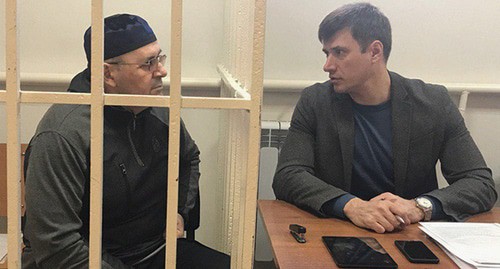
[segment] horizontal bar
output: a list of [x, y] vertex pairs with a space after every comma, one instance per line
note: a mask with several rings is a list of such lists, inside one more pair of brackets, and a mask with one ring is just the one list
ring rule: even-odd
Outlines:
[[500, 93], [500, 84], [483, 84], [461, 83], [444, 83], [440, 85], [442, 85], [446, 87], [450, 92], [458, 92], [467, 91], [471, 93]]
[[281, 130], [288, 130], [290, 126], [290, 121], [261, 121], [261, 129]]
[[[45, 92], [23, 91], [25, 92], [21, 92], [21, 103], [48, 103], [71, 104], [90, 104], [91, 100], [91, 95], [88, 93], [75, 93]], [[148, 106], [169, 107], [169, 96], [160, 96], [138, 95], [112, 94], [105, 94], [104, 101], [105, 105], [139, 106]]]
[[86, 93], [50, 92], [20, 91], [20, 99], [22, 103], [45, 103], [74, 104], [90, 104], [90, 94]]
[[118, 94], [105, 94], [104, 101], [105, 105], [135, 106], [156, 107], [170, 107], [170, 96], [154, 95], [140, 95]]
[[[21, 95], [21, 103], [44, 103], [75, 104], [90, 104], [90, 93], [74, 93], [44, 92], [25, 91], [20, 93]], [[211, 97], [182, 97], [182, 108], [189, 108], [226, 109], [242, 109], [249, 110], [251, 101], [243, 99]], [[137, 95], [115, 94], [105, 94], [104, 99], [105, 105], [137, 106], [170, 107], [170, 97], [168, 96]], [[5, 92], [0, 92], [0, 102], [5, 98]]]
[[182, 108], [196, 108], [219, 109], [243, 109], [250, 110], [251, 101], [246, 99], [225, 98], [211, 97], [182, 97]]

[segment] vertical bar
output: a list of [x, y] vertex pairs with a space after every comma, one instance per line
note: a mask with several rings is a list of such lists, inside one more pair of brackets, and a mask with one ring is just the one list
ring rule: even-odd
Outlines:
[[232, 76], [239, 79], [241, 85], [241, 81], [244, 81], [244, 77], [242, 75], [241, 69], [245, 68], [243, 59], [244, 59], [244, 54], [249, 53], [245, 49], [243, 42], [243, 36], [248, 34], [244, 32], [244, 27], [242, 26], [246, 23], [245, 11], [243, 7], [243, 2], [249, 0], [242, 0], [238, 2], [236, 16], [236, 26], [234, 30], [236, 34], [236, 55], [235, 62], [231, 64], [231, 69], [234, 75]]
[[257, 184], [259, 172], [260, 134], [261, 111], [263, 87], [264, 49], [265, 17], [266, 0], [255, 0], [253, 19], [253, 44], [251, 88], [250, 91], [252, 98], [250, 113], [247, 168], [247, 185], [246, 185], [244, 230], [240, 239], [243, 240], [243, 255], [241, 268], [252, 268], [253, 262], [256, 216], [257, 198]]
[[182, 40], [182, 0], [172, 0], [171, 5], [171, 50], [170, 55], [171, 59], [170, 82], [170, 103], [169, 126], [168, 181], [167, 199], [166, 228], [166, 255], [165, 268], [175, 269], [176, 265], [176, 255], [177, 245], [176, 234], [177, 218], [178, 196], [179, 157], [180, 125], [181, 91], [181, 62]]
[[459, 110], [463, 118], [465, 116], [465, 112], [467, 104], [468, 96], [469, 95], [469, 91], [465, 90], [461, 93], [459, 104]]
[[91, 14], [92, 18], [91, 34], [92, 38], [91, 43], [91, 122], [90, 145], [91, 149], [90, 202], [90, 219], [89, 268], [101, 268], [102, 252], [102, 227], [103, 175], [103, 162], [102, 158], [103, 152], [103, 110], [104, 106], [103, 89], [103, 52], [104, 36], [103, 31], [104, 27], [103, 16], [103, 5], [102, 0], [92, 0]]
[[233, 135], [236, 136], [236, 156], [234, 160], [236, 168], [235, 169], [236, 171], [234, 189], [235, 187], [233, 214], [233, 233], [231, 262], [232, 268], [242, 268], [244, 230], [245, 216], [245, 199], [248, 187], [247, 182], [247, 169], [246, 165], [248, 162], [248, 129], [247, 125], [248, 119], [248, 111], [235, 111], [234, 114], [234, 127]]
[[[241, 140], [239, 134], [242, 121], [240, 111], [230, 111], [230, 129], [231, 143], [230, 154], [234, 157], [231, 161], [231, 176], [228, 178], [231, 184], [230, 209], [229, 214], [231, 214], [230, 221], [231, 234], [230, 237], [231, 268], [239, 268], [241, 253], [242, 249], [241, 244], [242, 222], [244, 215], [242, 208], [241, 190], [244, 185], [243, 178], [241, 171], [241, 162], [242, 164], [241, 152], [245, 150], [241, 146]], [[244, 79], [241, 75], [240, 69], [245, 68], [241, 66], [243, 64], [242, 57], [245, 53], [249, 53], [242, 46], [242, 36], [246, 34], [242, 29], [246, 19], [244, 15], [243, 2], [249, 0], [232, 1], [228, 1], [232, 3], [230, 6], [230, 35], [232, 39], [229, 50], [233, 54], [228, 65], [228, 71], [231, 72], [233, 77], [238, 79], [240, 85]], [[235, 89], [231, 88], [233, 97]]]
[[12, 269], [21, 268], [21, 231], [20, 233], [21, 199], [20, 152], [20, 107], [19, 98], [20, 94], [19, 65], [18, 41], [17, 14], [18, 8], [16, 0], [7, 0], [5, 8], [6, 16], [6, 64], [7, 68], [6, 75], [7, 142], [7, 175], [8, 235], [8, 266]]
[[226, 233], [226, 240], [224, 246], [225, 250], [232, 254], [232, 246], [234, 230], [233, 228], [234, 218], [238, 219], [237, 212], [233, 209], [235, 208], [234, 204], [235, 186], [238, 179], [235, 176], [235, 169], [236, 151], [236, 140], [234, 119], [235, 117], [235, 111], [228, 111], [227, 134], [227, 151], [223, 154], [226, 154], [226, 169], [225, 173], [226, 189], [226, 202], [225, 206], [226, 210], [225, 219], [225, 232], [223, 229], [223, 234]]

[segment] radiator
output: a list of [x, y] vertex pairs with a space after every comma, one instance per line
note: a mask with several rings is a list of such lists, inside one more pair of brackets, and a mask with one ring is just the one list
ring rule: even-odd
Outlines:
[[[275, 199], [275, 198], [272, 188], [272, 182], [278, 159], [279, 150], [283, 144], [287, 134], [290, 123], [288, 122], [270, 121], [263, 121], [261, 124], [261, 138], [260, 161], [259, 176], [258, 199]], [[259, 214], [258, 214], [257, 219], [255, 253], [255, 261], [272, 261], [272, 251], [268, 237]]]

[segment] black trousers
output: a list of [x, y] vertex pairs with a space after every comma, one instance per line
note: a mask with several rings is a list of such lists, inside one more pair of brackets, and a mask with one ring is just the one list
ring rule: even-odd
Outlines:
[[[177, 256], [176, 260], [177, 264], [176, 269], [230, 269], [230, 257], [227, 255], [210, 248], [196, 241], [193, 241], [182, 238], [177, 240]], [[136, 266], [137, 269], [165, 269], [165, 252], [163, 249], [150, 259]]]

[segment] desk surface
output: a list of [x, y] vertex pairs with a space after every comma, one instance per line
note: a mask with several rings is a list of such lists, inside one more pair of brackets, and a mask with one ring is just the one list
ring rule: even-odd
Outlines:
[[[332, 219], [319, 218], [286, 202], [274, 200], [259, 200], [258, 205], [264, 224], [270, 239], [277, 268], [289, 269], [310, 268], [337, 268], [334, 262], [320, 238], [325, 235], [336, 236], [364, 236], [376, 238], [401, 268], [458, 268], [452, 260], [418, 228], [418, 224], [411, 225], [402, 231], [384, 234], [378, 234], [358, 227], [347, 221]], [[422, 240], [439, 258], [441, 263], [434, 265], [425, 264], [421, 265], [409, 263], [394, 245], [394, 240]], [[306, 236], [307, 242], [303, 244], [297, 243], [290, 234], [288, 227], [293, 223], [303, 225], [307, 228]], [[491, 211], [474, 216], [468, 221], [475, 222], [500, 222], [500, 208], [495, 208]]]

